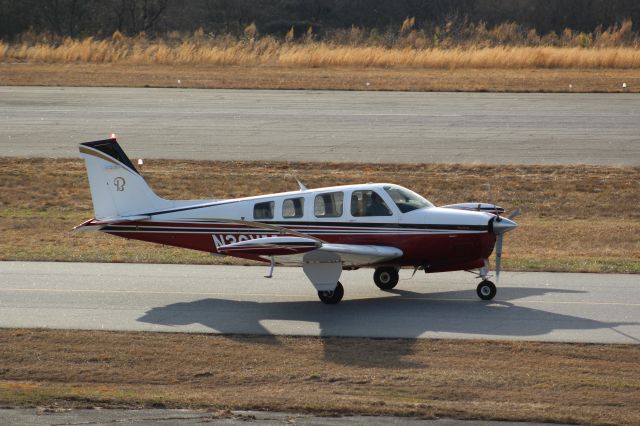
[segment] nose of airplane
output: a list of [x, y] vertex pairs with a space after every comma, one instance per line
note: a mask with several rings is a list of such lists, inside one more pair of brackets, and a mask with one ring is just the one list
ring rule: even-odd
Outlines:
[[496, 235], [503, 234], [514, 229], [518, 226], [515, 222], [509, 219], [496, 216], [489, 221], [489, 226], [492, 232]]

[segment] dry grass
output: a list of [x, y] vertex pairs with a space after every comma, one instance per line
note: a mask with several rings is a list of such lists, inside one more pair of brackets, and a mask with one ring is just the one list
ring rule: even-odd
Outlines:
[[640, 68], [640, 50], [635, 47], [609, 47], [585, 49], [580, 47], [518, 46], [430, 48], [340, 45], [323, 42], [289, 43], [266, 38], [248, 42], [241, 40], [232, 41], [213, 39], [203, 41], [189, 39], [176, 44], [170, 44], [163, 40], [130, 39], [126, 40], [95, 40], [90, 37], [83, 39], [66, 39], [61, 43], [31, 43], [8, 44], [0, 41], [0, 61], [9, 62], [62, 63], [109, 63], [139, 65], [143, 64], [204, 65], [245, 66], [270, 65], [296, 67], [405, 67], [447, 69], [468, 68], [498, 68], [517, 69], [528, 68], [635, 69]]
[[584, 69], [601, 68], [640, 68], [640, 50], [631, 48], [622, 48], [586, 50], [579, 48], [531, 47], [492, 47], [476, 49], [462, 49], [464, 48], [418, 50], [409, 48], [403, 49], [392, 49], [380, 47], [338, 47], [324, 44], [309, 46], [303, 45], [286, 48], [280, 51], [275, 63], [279, 65], [310, 67], [345, 66], [368, 67], [406, 67], [452, 69], [463, 68], [576, 68]]
[[604, 345], [434, 340], [264, 337], [80, 331], [0, 330], [0, 405], [11, 406], [102, 407], [184, 407], [218, 409], [252, 409], [339, 414], [385, 414], [431, 418], [436, 417], [597, 424], [640, 424], [640, 386], [640, 348], [635, 345]]
[[223, 66], [88, 64], [0, 63], [0, 85], [89, 86], [212, 88], [239, 89], [389, 90], [412, 91], [480, 91], [503, 92], [623, 92], [640, 93], [640, 73], [633, 69], [479, 69], [463, 68], [451, 70], [446, 69], [349, 67], [312, 68], [269, 66]]
[[149, 39], [143, 34], [129, 38], [117, 32], [109, 39], [76, 39], [29, 33], [23, 34], [14, 42], [0, 41], [0, 85], [107, 86], [284, 89], [401, 90], [420, 91], [473, 91], [640, 92], [640, 36], [629, 21], [614, 27], [585, 34], [567, 29], [561, 34], [538, 35], [534, 29], [524, 28], [514, 23], [504, 23], [488, 29], [483, 23], [459, 25], [453, 22], [441, 27], [417, 30], [409, 17], [399, 30], [381, 34], [375, 31], [354, 27], [318, 37], [311, 31], [299, 36], [291, 32], [282, 39], [259, 35], [259, 30], [252, 23], [239, 38], [228, 34], [219, 36], [207, 35], [201, 30], [191, 34], [169, 33], [165, 38]]
[[[624, 168], [589, 166], [501, 166], [417, 164], [410, 165], [304, 163], [214, 162], [147, 160], [143, 172], [154, 190], [168, 198], [225, 198], [291, 190], [297, 187], [291, 175], [295, 173], [310, 187], [377, 181], [395, 182], [418, 191], [439, 205], [463, 201], [494, 200], [508, 209], [521, 206], [526, 214], [517, 220], [522, 226], [507, 237], [504, 266], [508, 269], [609, 272], [640, 272], [640, 214], [637, 209], [640, 199], [640, 168]], [[82, 160], [25, 159], [0, 158], [0, 231], [4, 237], [0, 241], [0, 260], [108, 261], [211, 263], [221, 261], [203, 253], [171, 248], [157, 249], [157, 245], [128, 241], [106, 235], [69, 233], [71, 227], [94, 215]]]

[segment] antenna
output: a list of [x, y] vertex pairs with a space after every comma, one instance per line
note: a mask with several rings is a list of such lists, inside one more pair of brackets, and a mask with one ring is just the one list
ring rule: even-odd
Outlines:
[[308, 189], [294, 174], [294, 179], [295, 179], [299, 186], [299, 190], [302, 191], [304, 191]]

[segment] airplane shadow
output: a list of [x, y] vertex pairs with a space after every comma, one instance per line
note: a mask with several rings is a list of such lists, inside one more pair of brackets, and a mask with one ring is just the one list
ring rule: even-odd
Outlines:
[[[200, 324], [224, 334], [233, 339], [240, 335], [252, 334], [266, 336], [257, 344], [274, 345], [279, 344], [276, 336], [264, 327], [261, 322], [271, 320], [301, 323], [302, 328], [308, 329], [310, 324], [317, 324], [320, 336], [332, 338], [323, 339], [325, 359], [341, 364], [358, 365], [369, 367], [392, 365], [397, 368], [416, 366], [401, 359], [414, 351], [414, 339], [427, 332], [437, 333], [451, 333], [482, 336], [487, 335], [505, 338], [539, 336], [558, 329], [577, 330], [591, 330], [615, 327], [626, 323], [604, 322], [514, 305], [511, 301], [530, 296], [540, 296], [550, 293], [585, 293], [574, 290], [502, 287], [498, 299], [487, 303], [478, 300], [474, 290], [438, 292], [423, 294], [405, 290], [392, 290], [378, 298], [356, 299], [344, 299], [339, 305], [329, 306], [316, 301], [290, 301], [268, 302], [241, 301], [210, 298], [152, 308], [137, 321], [158, 325], [173, 326]], [[380, 353], [368, 354], [354, 361], [352, 352], [345, 349], [345, 340], [340, 337], [355, 337], [363, 335], [381, 338], [408, 338], [395, 343], [393, 353], [385, 352], [383, 345]]]

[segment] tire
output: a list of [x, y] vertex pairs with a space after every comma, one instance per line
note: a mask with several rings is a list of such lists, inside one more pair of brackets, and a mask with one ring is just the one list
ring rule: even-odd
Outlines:
[[390, 290], [394, 288], [397, 284], [399, 280], [399, 275], [398, 270], [394, 267], [380, 267], [375, 269], [374, 276], [374, 282], [377, 287], [382, 290]]
[[318, 291], [318, 296], [323, 303], [328, 304], [336, 304], [340, 302], [344, 294], [344, 289], [341, 283], [339, 281], [333, 291]]
[[497, 292], [497, 288], [493, 282], [487, 280], [483, 280], [477, 287], [477, 294], [480, 299], [485, 300], [492, 300], [495, 296]]

